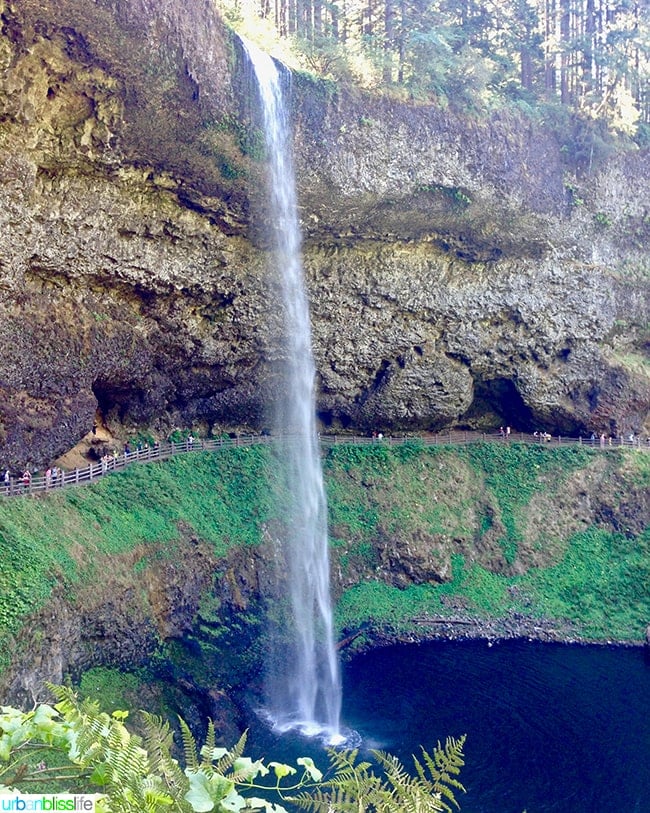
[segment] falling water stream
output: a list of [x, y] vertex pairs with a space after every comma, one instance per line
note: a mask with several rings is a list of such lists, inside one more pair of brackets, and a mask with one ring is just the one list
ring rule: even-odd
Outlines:
[[277, 273], [284, 316], [284, 393], [278, 406], [275, 430], [281, 439], [278, 444], [290, 507], [286, 518], [287, 536], [281, 552], [291, 605], [289, 652], [285, 643], [269, 659], [266, 681], [266, 709], [274, 724], [280, 730], [297, 728], [303, 733], [323, 736], [333, 743], [339, 738], [341, 687], [338, 661], [334, 641], [329, 585], [329, 567], [326, 501], [315, 421], [315, 367], [312, 353], [309, 307], [304, 284], [290, 135], [280, 73], [273, 60], [252, 43], [242, 40], [255, 74], [262, 109], [269, 166], [269, 210], [273, 217], [273, 271]]

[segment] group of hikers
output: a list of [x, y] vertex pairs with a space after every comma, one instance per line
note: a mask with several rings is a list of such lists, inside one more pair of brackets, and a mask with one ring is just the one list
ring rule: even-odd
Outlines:
[[[3, 485], [6, 494], [13, 493], [18, 490], [26, 490], [30, 488], [32, 481], [32, 473], [28, 467], [17, 477], [12, 477], [11, 471], [7, 468], [4, 473], [3, 478]], [[57, 485], [63, 485], [63, 481], [65, 474], [64, 470], [56, 466], [50, 466], [46, 471], [44, 476], [46, 488], [48, 489]]]

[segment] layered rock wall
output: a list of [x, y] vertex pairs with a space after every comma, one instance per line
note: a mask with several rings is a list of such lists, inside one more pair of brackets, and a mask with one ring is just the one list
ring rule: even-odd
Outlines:
[[[264, 233], [273, 216], [259, 199], [265, 168], [245, 64], [210, 3], [135, 0], [0, 3], [0, 313], [5, 345], [0, 364], [0, 449], [3, 466], [43, 465], [75, 444], [91, 427], [97, 411], [118, 437], [143, 428], [163, 434], [175, 426], [261, 429], [280, 383], [275, 368], [280, 311], [266, 259]], [[505, 111], [477, 117], [347, 92], [298, 77], [293, 88], [296, 158], [306, 273], [311, 299], [321, 418], [331, 426], [394, 431], [464, 425], [485, 428], [503, 424], [573, 434], [583, 431], [647, 432], [650, 397], [647, 346], [650, 157], [634, 150], [577, 169], [564, 163], [562, 146], [552, 131]]]

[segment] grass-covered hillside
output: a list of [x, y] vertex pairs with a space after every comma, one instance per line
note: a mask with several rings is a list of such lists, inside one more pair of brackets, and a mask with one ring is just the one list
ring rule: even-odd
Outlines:
[[188, 454], [163, 463], [135, 465], [88, 486], [53, 492], [46, 496], [0, 499], [0, 671], [7, 668], [13, 651], [26, 636], [20, 634], [26, 617], [43, 607], [55, 587], [62, 585], [68, 603], [90, 590], [96, 593], [113, 578], [119, 567], [122, 582], [126, 577], [124, 562], [130, 567], [137, 590], [147, 569], [164, 558], [178, 559], [180, 542], [192, 533], [206, 541], [219, 558], [231, 547], [257, 543], [260, 539], [260, 524], [273, 514], [266, 478], [268, 455], [264, 447], [231, 449], [222, 454]]
[[[650, 620], [650, 453], [489, 444], [428, 448], [412, 443], [400, 446], [338, 446], [328, 451], [324, 461], [329, 504], [333, 583], [340, 629], [353, 630], [365, 621], [399, 631], [444, 615], [457, 618], [513, 615], [575, 625], [584, 637], [640, 641]], [[133, 592], [144, 588], [148, 573], [169, 559], [183, 567], [181, 541], [191, 535], [209, 549], [211, 566], [237, 547], [263, 544], [266, 530], [282, 521], [273, 499], [275, 463], [269, 446], [192, 453], [163, 463], [137, 465], [87, 486], [38, 497], [0, 500], [0, 670], [6, 670], [34, 629], [25, 622], [46, 604], [54, 591], [81, 614], [85, 595], [96, 594], [110, 576], [133, 581]]]
[[343, 588], [338, 607], [339, 624], [350, 630], [368, 618], [401, 630], [440, 616], [461, 617], [512, 616], [533, 626], [536, 618], [549, 622], [544, 629], [573, 630], [579, 636], [596, 639], [641, 640], [650, 617], [650, 455], [644, 452], [599, 452], [577, 447], [552, 449], [542, 446], [479, 444], [459, 448], [441, 447], [425, 448], [411, 444], [400, 447], [341, 447], [333, 449], [326, 463], [330, 510], [330, 525], [337, 575]]

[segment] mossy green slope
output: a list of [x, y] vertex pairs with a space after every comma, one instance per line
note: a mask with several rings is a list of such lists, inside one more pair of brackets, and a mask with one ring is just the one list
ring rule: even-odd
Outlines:
[[[342, 447], [334, 450], [326, 464], [334, 549], [344, 584], [348, 585], [337, 606], [340, 627], [351, 630], [368, 620], [401, 631], [412, 629], [414, 617], [463, 615], [481, 618], [514, 614], [527, 619], [552, 619], [586, 639], [640, 641], [650, 618], [650, 540], [648, 494], [650, 483], [650, 456], [644, 452], [609, 452], [605, 454], [578, 447], [560, 449], [518, 444], [477, 444], [458, 449], [447, 447], [426, 448], [416, 443], [400, 447], [376, 446], [368, 448]], [[396, 578], [394, 550], [410, 548], [410, 569], [419, 556], [420, 579]]]
[[142, 562], [151, 555], [160, 556], [172, 553], [182, 524], [213, 545], [217, 556], [233, 546], [259, 543], [261, 525], [272, 516], [273, 506], [269, 490], [269, 450], [263, 446], [232, 449], [223, 454], [195, 453], [177, 457], [165, 463], [136, 465], [84, 487], [51, 493], [45, 497], [0, 499], [0, 670], [8, 666], [7, 637], [18, 633], [25, 617], [42, 607], [56, 583], [64, 583], [68, 596], [73, 597], [77, 583], [103, 577], [96, 567], [98, 560], [142, 546]]
[[[643, 452], [595, 451], [514, 445], [478, 444], [461, 448], [409, 445], [340, 446], [328, 451], [324, 462], [329, 504], [334, 577], [339, 627], [350, 630], [367, 620], [406, 629], [416, 616], [464, 612], [477, 617], [512, 613], [563, 620], [575, 625], [584, 637], [640, 641], [650, 617], [650, 534], [648, 516], [650, 456]], [[57, 582], [73, 597], [77, 585], [98, 578], [97, 561], [142, 546], [142, 561], [171, 552], [183, 525], [211, 544], [218, 557], [234, 546], [259, 544], [268, 525], [280, 519], [274, 495], [276, 471], [271, 448], [264, 445], [185, 455], [164, 463], [136, 465], [87, 487], [51, 493], [45, 497], [0, 500], [0, 670], [8, 667], [8, 639], [18, 635], [25, 618], [43, 606]]]

